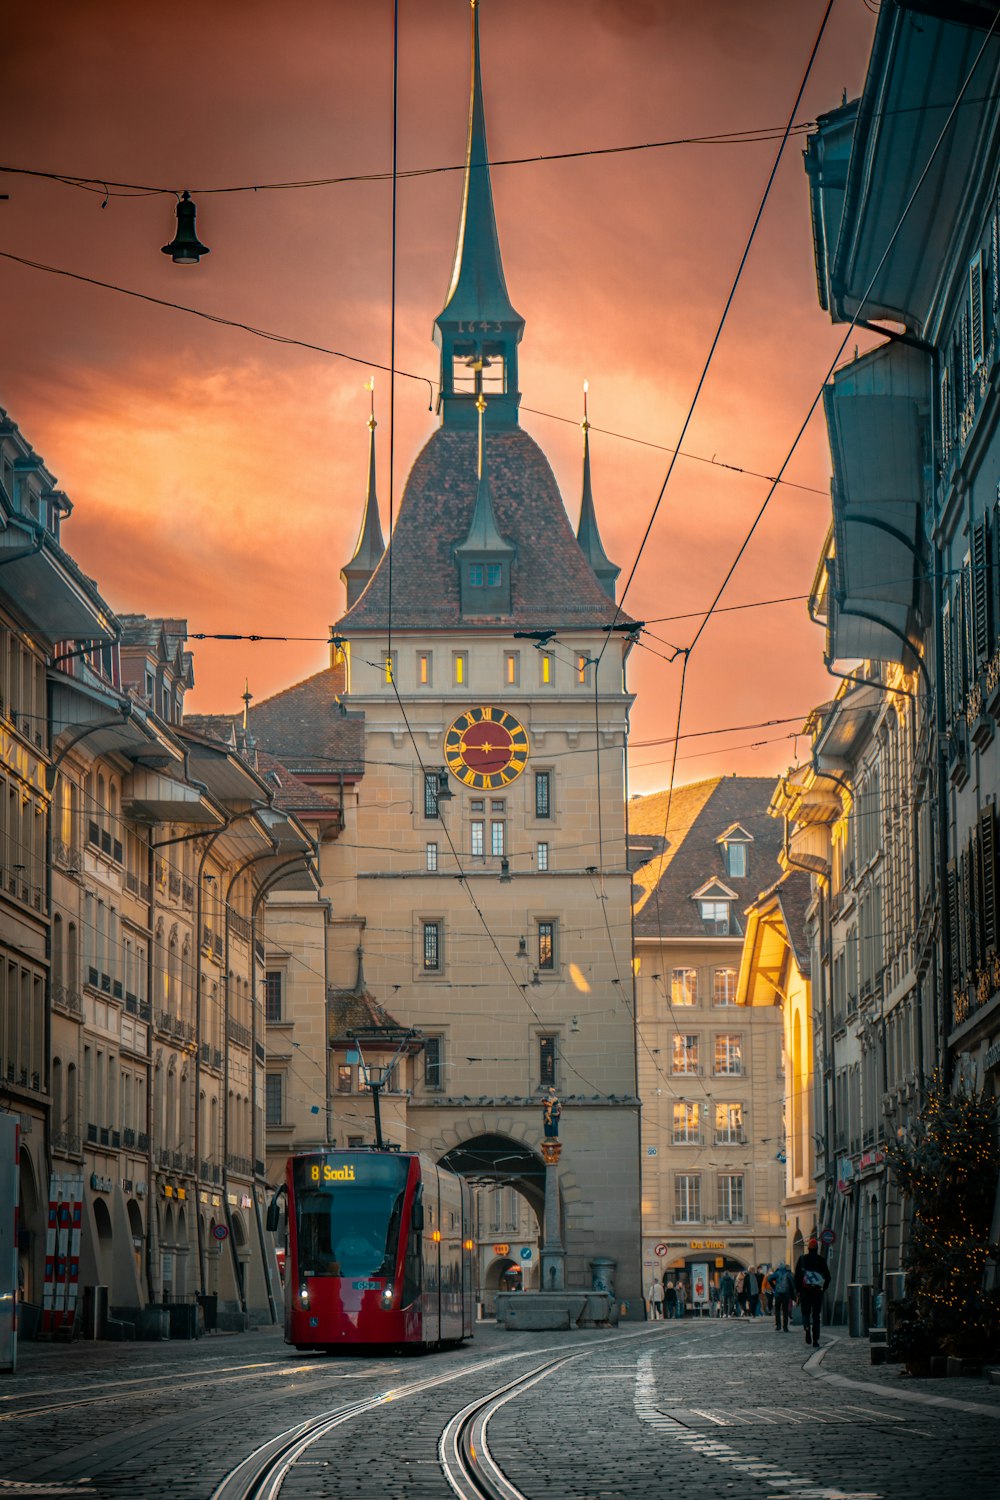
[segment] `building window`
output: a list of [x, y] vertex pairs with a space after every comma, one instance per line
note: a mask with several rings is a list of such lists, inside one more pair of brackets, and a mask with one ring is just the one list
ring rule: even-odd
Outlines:
[[470, 587], [484, 587], [484, 569], [482, 564], [474, 564], [469, 564], [468, 576]]
[[283, 1079], [281, 1075], [276, 1073], [267, 1073], [265, 1079], [265, 1119], [267, 1127], [280, 1126], [283, 1122]]
[[484, 856], [485, 823], [484, 819], [473, 819], [470, 824], [470, 851], [472, 856], [479, 857]]
[[742, 1223], [745, 1219], [744, 1174], [740, 1173], [730, 1174], [719, 1174], [718, 1183], [718, 1217], [720, 1222], [733, 1223]]
[[715, 968], [713, 976], [713, 1003], [717, 1006], [727, 1006], [736, 1004], [736, 994], [737, 972], [734, 968]]
[[442, 1061], [442, 1039], [438, 1037], [426, 1037], [424, 1044], [424, 1087], [430, 1090], [440, 1090], [443, 1086]]
[[505, 851], [505, 822], [501, 819], [492, 819], [491, 824], [491, 852], [494, 857], [502, 857]]
[[427, 872], [436, 872], [438, 868], [438, 844], [435, 842], [428, 842], [425, 849], [426, 865]]
[[589, 671], [592, 664], [589, 656], [585, 654], [579, 653], [576, 657], [576, 679], [577, 685], [587, 686], [589, 680]]
[[541, 872], [549, 870], [549, 846], [548, 842], [538, 842], [536, 849], [536, 867]]
[[555, 1084], [555, 1053], [556, 1041], [555, 1037], [539, 1037], [539, 1080], [542, 1087]]
[[745, 1140], [743, 1116], [743, 1107], [741, 1103], [723, 1103], [715, 1104], [715, 1143], [721, 1145], [744, 1144]]
[[337, 1072], [337, 1092], [342, 1093], [351, 1093], [353, 1089], [353, 1067], [350, 1065], [338, 1065]]
[[730, 842], [725, 845], [725, 863], [727, 875], [736, 878], [746, 877], [747, 871], [747, 845], [743, 842]]
[[697, 970], [693, 968], [681, 967], [672, 969], [671, 980], [671, 1005], [676, 1006], [696, 1006], [698, 997]]
[[672, 1139], [674, 1144], [699, 1144], [701, 1138], [700, 1105], [696, 1102], [682, 1101], [673, 1102], [673, 1124]]
[[540, 682], [542, 686], [553, 686], [555, 681], [555, 663], [554, 654], [543, 650], [540, 654]]
[[723, 936], [730, 934], [730, 903], [725, 900], [706, 900], [700, 902], [701, 916], [706, 929], [712, 934]]
[[672, 1073], [677, 1074], [697, 1074], [699, 1070], [699, 1039], [697, 1035], [685, 1035], [677, 1033], [672, 1037]]
[[538, 969], [552, 971], [555, 967], [554, 950], [554, 940], [555, 924], [551, 921], [539, 921], [537, 925], [538, 953]]
[[429, 971], [438, 971], [441, 967], [441, 923], [436, 921], [427, 921], [422, 924], [423, 952], [423, 969]]
[[486, 586], [493, 588], [499, 587], [502, 582], [502, 564], [486, 564]]
[[425, 772], [424, 777], [424, 817], [435, 818], [439, 817], [439, 777], [437, 772]]
[[419, 686], [432, 686], [432, 653], [423, 652], [418, 654], [417, 663], [417, 678]]
[[715, 1039], [715, 1063], [714, 1070], [716, 1075], [738, 1076], [742, 1074], [742, 1037], [735, 1034], [718, 1034]]
[[468, 655], [464, 652], [455, 652], [453, 656], [453, 678], [455, 686], [465, 686], [468, 678]]
[[504, 679], [507, 686], [517, 686], [519, 682], [519, 673], [520, 653], [515, 651], [505, 653], [505, 664]]
[[383, 684], [389, 688], [396, 682], [396, 652], [383, 652], [383, 663], [382, 667], [383, 679]]
[[692, 1223], [699, 1222], [701, 1217], [700, 1194], [700, 1173], [682, 1173], [675, 1176], [675, 1223]]
[[546, 819], [551, 818], [551, 779], [552, 773], [548, 771], [537, 771], [534, 776], [535, 798], [535, 818]]
[[283, 985], [284, 975], [282, 971], [271, 970], [265, 972], [265, 1020], [269, 1023], [276, 1023], [281, 1022], [283, 1015]]

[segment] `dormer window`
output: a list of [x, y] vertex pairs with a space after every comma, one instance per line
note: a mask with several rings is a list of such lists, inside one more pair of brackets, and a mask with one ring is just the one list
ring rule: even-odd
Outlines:
[[753, 841], [753, 837], [740, 824], [731, 824], [716, 841], [722, 851], [726, 875], [733, 878], [746, 878], [748, 871], [748, 856], [749, 846]]
[[700, 905], [701, 917], [708, 931], [714, 935], [730, 935], [730, 902], [726, 900], [701, 900]]

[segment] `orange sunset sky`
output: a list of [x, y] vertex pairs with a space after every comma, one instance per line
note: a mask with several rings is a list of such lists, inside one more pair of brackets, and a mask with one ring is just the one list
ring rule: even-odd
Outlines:
[[[196, 268], [175, 267], [158, 249], [173, 236], [173, 194], [104, 195], [29, 176], [2, 175], [0, 250], [356, 355], [360, 363], [304, 351], [0, 259], [0, 399], [75, 503], [62, 538], [116, 610], [185, 616], [192, 632], [238, 632], [315, 638], [279, 644], [195, 642], [194, 711], [239, 710], [245, 675], [258, 700], [327, 664], [327, 629], [343, 608], [339, 570], [353, 549], [366, 477], [369, 364], [389, 357], [390, 186], [383, 180], [288, 191], [209, 194], [205, 189], [387, 171], [391, 158], [392, 0], [217, 0], [191, 8], [110, 0], [53, 0], [9, 9], [4, 20], [3, 164], [196, 193], [199, 232], [212, 254]], [[777, 147], [771, 143], [691, 145], [493, 168], [493, 185], [508, 287], [527, 323], [520, 363], [525, 426], [549, 454], [574, 526], [579, 508], [582, 381], [589, 379], [595, 492], [606, 549], [628, 576], [690, 400]], [[819, 25], [826, 0], [481, 0], [484, 83], [492, 158], [519, 157], [784, 125]], [[686, 452], [769, 475], [780, 465], [841, 339], [818, 306], [800, 134], [789, 145], [687, 440]], [[690, 661], [684, 734], [801, 715], [835, 688], [822, 666], [822, 637], [797, 601], [714, 617]], [[628, 597], [628, 612], [647, 623], [709, 604], [768, 488], [765, 479], [685, 458], [678, 463]], [[399, 169], [461, 163], [467, 127], [469, 20], [467, 0], [399, 0]], [[397, 368], [437, 379], [431, 328], [449, 285], [462, 178], [448, 172], [401, 180], [398, 198]], [[829, 519], [829, 459], [822, 417], [816, 416], [741, 565], [722, 605], [807, 593]], [[632, 790], [651, 791], [669, 779], [672, 736], [680, 666], [635, 649]], [[874, 19], [863, 0], [837, 0], [797, 118], [808, 120], [861, 89]], [[776, 774], [795, 757], [792, 724], [684, 740], [677, 780], [725, 772]], [[424, 383], [397, 379], [394, 487], [397, 504], [411, 462], [436, 425]], [[389, 380], [377, 375], [378, 489], [387, 526], [389, 492]], [[698, 618], [650, 625], [662, 641], [686, 644]]]

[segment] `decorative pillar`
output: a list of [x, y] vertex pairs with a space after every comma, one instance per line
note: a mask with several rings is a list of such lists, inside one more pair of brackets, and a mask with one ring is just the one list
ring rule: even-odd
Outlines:
[[558, 1164], [563, 1144], [556, 1138], [547, 1138], [541, 1144], [541, 1152], [545, 1165], [545, 1189], [543, 1223], [543, 1240], [541, 1250], [541, 1276], [540, 1291], [561, 1291], [565, 1289], [565, 1277], [564, 1266], [566, 1253], [562, 1243], [558, 1174]]

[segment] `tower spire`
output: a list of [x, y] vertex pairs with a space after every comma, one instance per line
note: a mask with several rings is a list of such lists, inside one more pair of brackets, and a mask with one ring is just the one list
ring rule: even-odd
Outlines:
[[381, 528], [376, 488], [375, 432], [377, 424], [374, 414], [374, 377], [364, 385], [371, 395], [369, 422], [369, 458], [367, 487], [361, 526], [355, 550], [349, 562], [340, 570], [347, 593], [347, 608], [351, 608], [366, 586], [385, 550], [385, 545]]
[[454, 264], [444, 308], [435, 323], [435, 339], [441, 350], [441, 406], [444, 425], [468, 428], [475, 427], [474, 399], [482, 385], [469, 378], [473, 361], [482, 360], [490, 399], [491, 427], [516, 426], [520, 396], [517, 387], [517, 346], [523, 334], [524, 320], [512, 306], [505, 281], [492, 193], [481, 74], [478, 0], [472, 0], [472, 75], [465, 177]]
[[455, 546], [454, 552], [459, 571], [461, 609], [462, 615], [505, 615], [511, 612], [512, 587], [511, 566], [517, 551], [500, 533], [491, 496], [486, 455], [485, 425], [486, 401], [480, 388], [475, 403], [478, 425], [477, 493], [469, 529], [464, 541]]
[[609, 559], [604, 549], [598, 526], [592, 488], [587, 397], [590, 382], [584, 381], [583, 448], [583, 476], [580, 518], [577, 534], [577, 539], [604, 592], [614, 601], [616, 596], [615, 584], [621, 569]]

